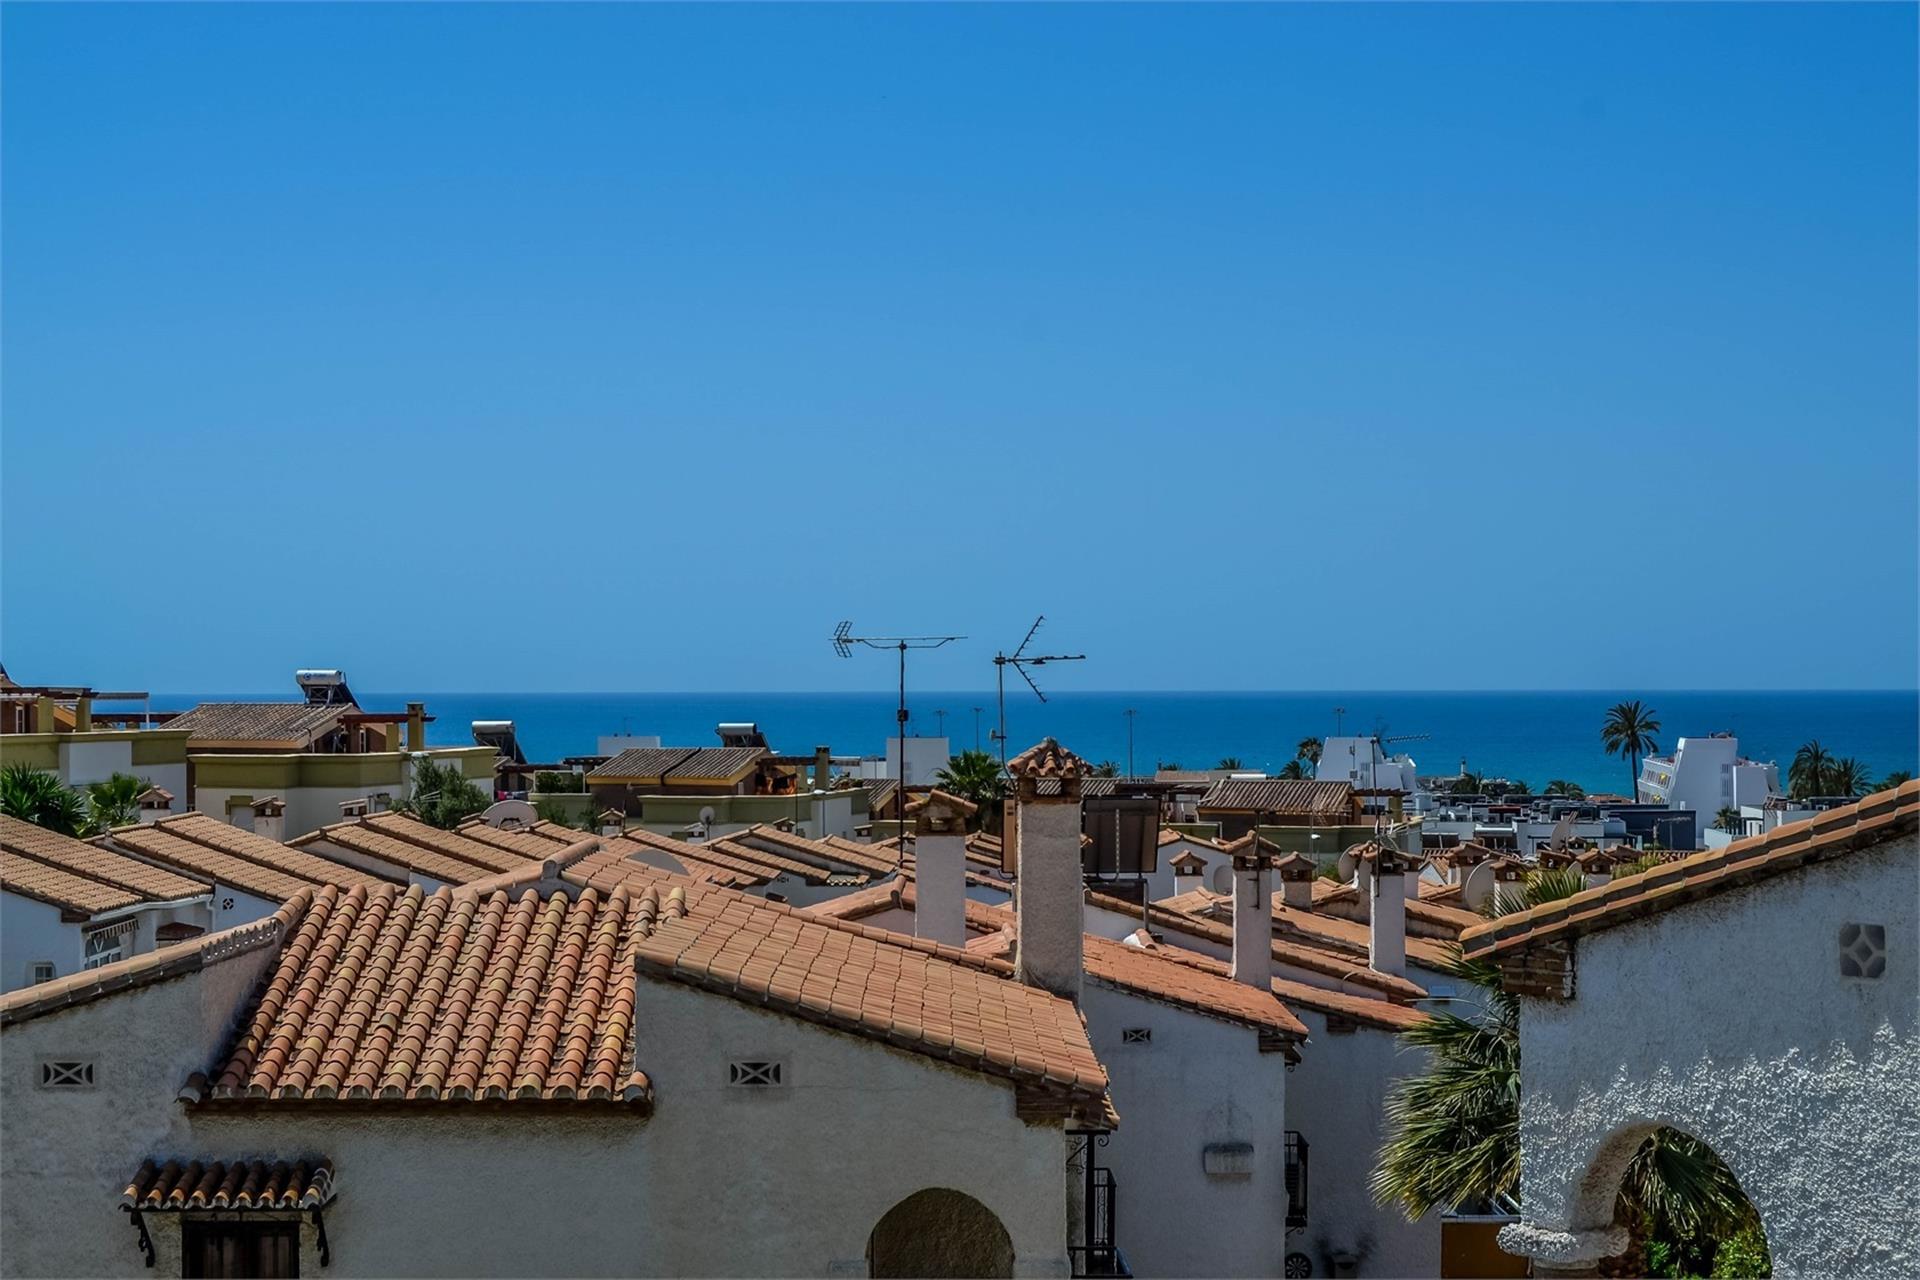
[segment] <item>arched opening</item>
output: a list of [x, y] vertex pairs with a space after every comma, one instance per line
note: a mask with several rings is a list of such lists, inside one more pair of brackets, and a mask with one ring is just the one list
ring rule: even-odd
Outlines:
[[1770, 1277], [1771, 1261], [1762, 1220], [1731, 1169], [1706, 1142], [1674, 1126], [1643, 1124], [1617, 1130], [1597, 1154], [1582, 1181], [1576, 1210], [1577, 1228], [1617, 1228], [1625, 1234], [1625, 1249], [1596, 1265], [1602, 1276]]
[[931, 1188], [914, 1193], [893, 1206], [872, 1229], [866, 1250], [871, 1277], [959, 1278], [974, 1277], [1011, 1277], [1015, 1252], [1009, 1235], [997, 1216], [975, 1198], [947, 1188]]

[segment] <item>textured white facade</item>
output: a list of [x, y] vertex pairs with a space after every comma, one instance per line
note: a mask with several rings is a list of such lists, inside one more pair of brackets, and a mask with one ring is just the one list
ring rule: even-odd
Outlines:
[[[1728, 1164], [1760, 1214], [1777, 1275], [1912, 1275], [1920, 1273], [1920, 976], [1914, 944], [1920, 933], [1920, 844], [1911, 836], [1579, 938], [1575, 945], [1575, 998], [1522, 1000], [1522, 1202], [1525, 1220], [1502, 1238], [1545, 1264], [1580, 1265], [1616, 1250], [1625, 1238], [1610, 1229], [1619, 1173], [1640, 1142], [1657, 1126], [1672, 1126], [1701, 1138]], [[1879, 925], [1886, 940], [1886, 969], [1880, 978], [1844, 977], [1840, 969], [1841, 930], [1851, 924]]]
[[[970, 1194], [998, 1216], [1014, 1244], [1016, 1276], [1067, 1275], [1067, 1144], [1060, 1123], [1028, 1123], [1015, 1115], [1013, 1090], [1001, 1081], [666, 981], [638, 982], [639, 1053], [658, 1094], [652, 1117], [618, 1109], [373, 1107], [331, 1112], [291, 1103], [228, 1114], [189, 1110], [174, 1099], [187, 1075], [217, 1059], [228, 1038], [228, 1021], [273, 953], [263, 948], [182, 976], [27, 1021], [0, 1032], [0, 1107], [7, 1120], [0, 1156], [0, 1275], [179, 1276], [179, 1228], [167, 1214], [146, 1215], [160, 1259], [149, 1273], [118, 1200], [121, 1187], [144, 1158], [328, 1157], [334, 1161], [339, 1196], [325, 1213], [332, 1265], [321, 1271], [313, 1226], [303, 1227], [302, 1274], [334, 1276], [866, 1275], [866, 1240], [880, 1218], [907, 1195], [934, 1186]], [[37, 1063], [47, 1057], [94, 1062], [97, 1087], [63, 1092], [38, 1088]], [[727, 1064], [740, 1058], [781, 1061], [785, 1085], [761, 1091], [729, 1086]]]

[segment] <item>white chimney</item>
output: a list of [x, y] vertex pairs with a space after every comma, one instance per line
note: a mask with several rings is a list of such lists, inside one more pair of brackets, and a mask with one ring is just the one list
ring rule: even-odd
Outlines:
[[270, 796], [254, 802], [252, 806], [253, 813], [252, 830], [256, 834], [275, 841], [280, 841], [284, 838], [285, 822], [285, 803], [279, 796]]
[[1244, 851], [1237, 848], [1232, 855], [1233, 883], [1232, 928], [1232, 978], [1261, 990], [1270, 990], [1272, 971], [1272, 859], [1257, 837], [1251, 834], [1243, 840]]
[[1204, 860], [1191, 853], [1185, 853], [1172, 860], [1174, 894], [1180, 895], [1204, 888], [1206, 867]]
[[1023, 982], [1078, 1001], [1082, 985], [1084, 889], [1081, 849], [1081, 782], [1090, 770], [1086, 763], [1050, 738], [1009, 761], [1007, 769], [1015, 784], [1017, 859], [1015, 902], [1017, 927], [1016, 977]]
[[1354, 874], [1354, 884], [1356, 888], [1362, 921], [1370, 921], [1372, 916], [1372, 894], [1373, 872], [1372, 855], [1368, 851], [1356, 855]]
[[965, 906], [966, 876], [965, 870], [966, 824], [978, 807], [964, 799], [936, 789], [906, 805], [906, 814], [912, 823], [915, 870], [915, 936], [956, 947], [966, 946]]
[[1377, 972], [1404, 976], [1406, 964], [1406, 900], [1403, 865], [1396, 851], [1378, 847], [1372, 857], [1372, 897], [1369, 916], [1369, 967]]
[[1312, 885], [1317, 873], [1316, 865], [1312, 859], [1300, 853], [1292, 853], [1278, 860], [1275, 868], [1281, 881], [1284, 904], [1288, 909], [1306, 912], [1312, 911]]

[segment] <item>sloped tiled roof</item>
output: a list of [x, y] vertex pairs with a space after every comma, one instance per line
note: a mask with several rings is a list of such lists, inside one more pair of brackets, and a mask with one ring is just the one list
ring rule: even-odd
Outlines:
[[306, 745], [333, 727], [342, 715], [358, 710], [352, 704], [316, 705], [303, 702], [205, 702], [167, 722], [167, 729], [190, 731], [189, 748], [197, 742], [249, 742]]
[[333, 1168], [329, 1160], [295, 1162], [254, 1160], [214, 1161], [146, 1160], [124, 1189], [121, 1199], [122, 1208], [141, 1211], [308, 1210], [325, 1206], [334, 1195]]
[[666, 781], [673, 782], [700, 779], [735, 779], [753, 770], [761, 759], [770, 753], [764, 747], [721, 747], [696, 749], [666, 771]]
[[[1273, 926], [1277, 935], [1305, 945], [1338, 951], [1364, 960], [1369, 952], [1370, 926], [1340, 917], [1289, 908], [1280, 892], [1272, 897]], [[1231, 898], [1202, 887], [1158, 901], [1157, 906], [1231, 925]], [[1407, 959], [1430, 969], [1440, 969], [1454, 957], [1449, 943], [1409, 935], [1405, 940]]]
[[[1437, 893], [1429, 898], [1422, 884], [1420, 896], [1406, 901], [1406, 918], [1447, 932], [1449, 937], [1457, 937], [1463, 931], [1483, 923], [1483, 917], [1457, 904], [1458, 886], [1436, 886]], [[1355, 911], [1359, 909], [1358, 889], [1352, 881], [1338, 882], [1319, 877], [1312, 883], [1312, 900], [1316, 911], [1331, 915], [1336, 912]], [[1447, 901], [1449, 889], [1455, 901]]]
[[681, 747], [663, 748], [631, 748], [624, 750], [596, 767], [587, 775], [589, 779], [604, 781], [628, 780], [657, 782], [669, 769], [689, 755], [694, 749]]
[[[731, 860], [723, 865], [738, 866], [757, 866], [797, 877], [809, 884], [824, 884], [830, 875], [838, 874], [840, 868], [825, 867], [782, 853], [740, 842], [730, 836], [704, 842], [698, 846], [706, 857], [717, 859], [723, 857]], [[851, 873], [858, 877], [854, 883], [864, 883], [868, 876], [865, 871]]]
[[190, 898], [211, 892], [211, 885], [5, 815], [0, 815], [0, 885], [9, 891], [71, 911], [89, 915], [129, 907], [142, 902], [160, 902]]
[[288, 935], [275, 970], [210, 1088], [211, 1099], [428, 1101], [444, 1103], [517, 1100], [633, 1102], [647, 1098], [646, 1080], [633, 1066], [632, 955], [641, 930], [672, 910], [657, 894], [537, 895], [385, 887], [321, 888], [292, 905]]
[[380, 813], [331, 824], [291, 842], [295, 848], [318, 851], [329, 844], [422, 874], [448, 884], [466, 884], [519, 867], [530, 856], [460, 833], [442, 830], [401, 813]]
[[[598, 888], [609, 887], [605, 872], [649, 850], [673, 856], [689, 875], [732, 887], [746, 888], [767, 883], [772, 874], [756, 865], [726, 866], [727, 856], [702, 857], [705, 846], [678, 840], [635, 827], [622, 835], [600, 837], [601, 848], [581, 862], [593, 864]], [[459, 827], [458, 834], [533, 858], [547, 859], [584, 838], [584, 832], [543, 820], [528, 827], [511, 831], [495, 829], [476, 819]], [[658, 872], [658, 868], [646, 867], [649, 872]]]
[[[853, 869], [873, 875], [890, 875], [897, 869], [898, 853], [891, 850], [884, 851], [876, 846], [842, 839], [813, 840], [763, 823], [725, 836], [729, 843], [757, 848], [763, 845], [800, 861], [821, 864], [830, 869]], [[911, 813], [914, 807], [910, 802], [908, 808]]]
[[604, 783], [626, 782], [639, 785], [672, 781], [683, 782], [698, 779], [735, 779], [751, 771], [768, 752], [766, 748], [752, 747], [679, 748], [632, 748], [622, 752], [594, 768], [587, 776], [589, 780]]
[[1196, 805], [1197, 810], [1257, 811], [1264, 818], [1332, 821], [1349, 819], [1356, 813], [1354, 788], [1348, 781], [1273, 779], [1224, 780], [1214, 783]]
[[1109, 1114], [1106, 1073], [1089, 1045], [1079, 1013], [1069, 1001], [973, 967], [964, 952], [853, 926], [837, 925], [718, 890], [709, 892], [685, 919], [665, 920], [637, 947], [641, 971], [674, 979], [995, 1075], [1057, 1100], [1060, 1106], [1087, 1119]]
[[1499, 959], [1548, 943], [1573, 938], [1731, 890], [1747, 887], [1784, 873], [1872, 848], [1920, 829], [1920, 779], [1847, 806], [1829, 810], [1809, 820], [1780, 826], [1771, 832], [1698, 853], [1532, 909], [1482, 923], [1462, 934], [1462, 947], [1469, 956]]
[[353, 885], [386, 883], [384, 877], [285, 845], [198, 812], [188, 812], [149, 825], [120, 828], [100, 841], [138, 856], [273, 902], [285, 902], [304, 889], [327, 884]]
[[[1344, 1017], [1390, 1031], [1402, 1031], [1426, 1021], [1429, 1015], [1413, 1007], [1367, 996], [1330, 990], [1288, 979], [1275, 977], [1271, 984], [1274, 993], [1289, 1005]], [[1222, 974], [1230, 974], [1230, 966], [1224, 961], [1182, 948], [1165, 945], [1137, 932], [1125, 944], [1172, 961]]]

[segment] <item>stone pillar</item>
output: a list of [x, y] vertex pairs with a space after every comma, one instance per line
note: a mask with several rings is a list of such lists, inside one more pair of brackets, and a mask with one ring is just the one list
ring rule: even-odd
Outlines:
[[76, 699], [75, 712], [75, 732], [89, 732], [93, 730], [92, 711], [93, 700], [91, 696], [83, 694]]
[[407, 708], [406, 750], [411, 753], [423, 752], [426, 748], [425, 735], [425, 713], [424, 704], [420, 702], [408, 702]]
[[966, 896], [965, 859], [967, 822], [978, 808], [969, 801], [936, 789], [907, 805], [907, 816], [912, 823], [915, 872], [915, 936], [954, 947], [966, 946], [965, 908]]
[[819, 745], [814, 748], [813, 779], [813, 789], [825, 791], [830, 790], [831, 772], [831, 757], [830, 748], [825, 745]]
[[1015, 965], [1017, 979], [1078, 1002], [1083, 970], [1084, 886], [1081, 852], [1081, 783], [1090, 770], [1085, 762], [1050, 738], [1007, 762], [1015, 787], [1018, 864], [1015, 905], [1018, 934]]

